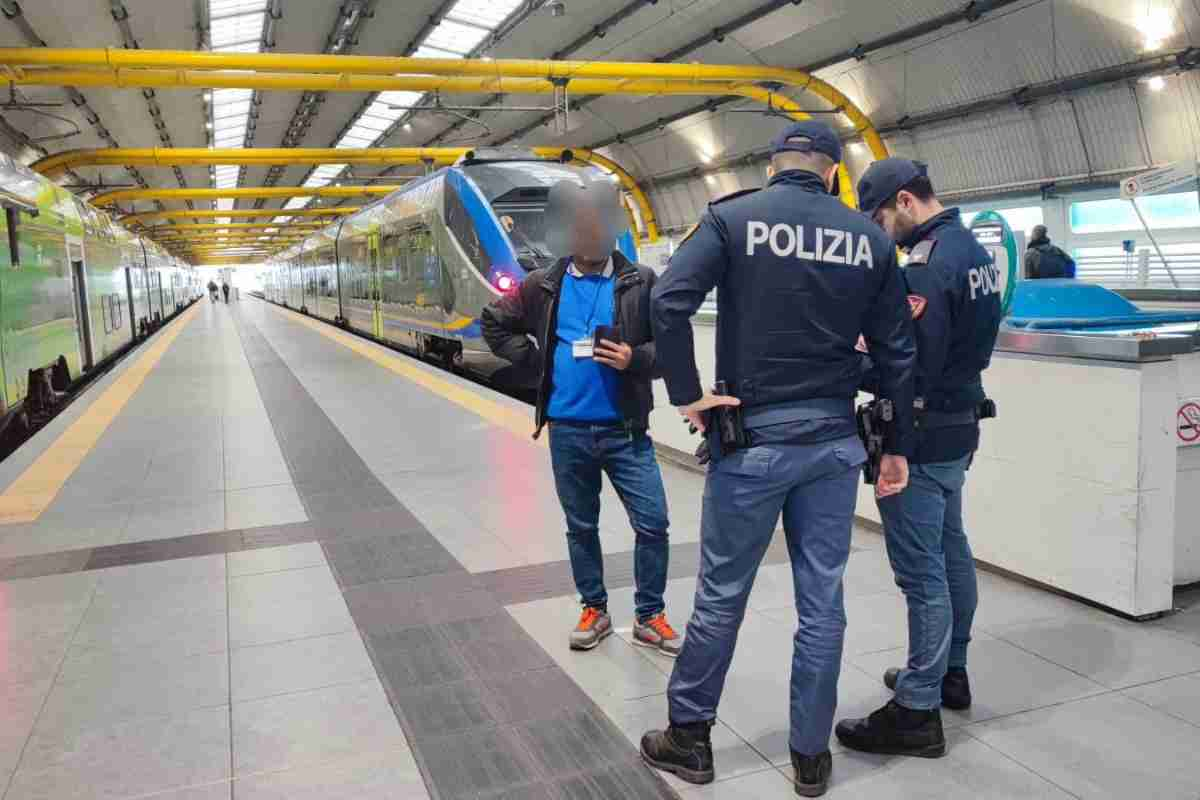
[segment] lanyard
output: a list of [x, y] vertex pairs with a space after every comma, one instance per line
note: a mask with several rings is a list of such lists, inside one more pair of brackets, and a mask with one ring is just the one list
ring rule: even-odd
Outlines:
[[[593, 325], [600, 295], [605, 289], [605, 281], [602, 272], [596, 276], [601, 278], [596, 288], [592, 304], [591, 309], [585, 323], [585, 332], [589, 334], [593, 333]], [[571, 277], [577, 280], [583, 280], [580, 278], [576, 278], [572, 275]]]

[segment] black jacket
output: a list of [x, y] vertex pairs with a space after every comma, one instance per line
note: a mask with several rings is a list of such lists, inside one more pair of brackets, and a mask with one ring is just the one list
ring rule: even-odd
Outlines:
[[[910, 295], [922, 301], [915, 325], [917, 344], [917, 393], [927, 411], [955, 412], [973, 409], [985, 398], [981, 376], [989, 365], [1002, 315], [999, 275], [991, 256], [962, 224], [958, 209], [950, 208], [919, 226], [900, 245], [909, 250], [909, 262], [902, 272]], [[958, 459], [978, 448], [979, 434], [978, 424], [921, 431], [912, 459], [913, 463], [935, 463]]]
[[700, 399], [702, 389], [695, 362], [691, 318], [712, 288], [717, 286], [716, 375], [747, 408], [826, 398], [852, 400], [859, 386], [860, 362], [854, 344], [863, 333], [880, 368], [884, 396], [896, 403], [897, 421], [885, 445], [890, 453], [907, 454], [910, 447], [915, 353], [912, 324], [893, 243], [880, 227], [828, 194], [819, 176], [802, 170], [777, 173], [764, 189], [741, 192], [711, 203], [699, 224], [678, 247], [652, 295], [654, 331], [670, 399], [677, 407]]
[[[564, 258], [551, 267], [530, 272], [517, 291], [493, 302], [482, 311], [481, 320], [483, 337], [494, 354], [520, 367], [537, 369], [540, 375], [534, 438], [538, 436], [546, 423], [546, 409], [551, 395], [558, 308], [562, 283], [569, 261]], [[619, 375], [619, 409], [625, 421], [638, 428], [646, 429], [653, 404], [651, 380], [659, 375], [650, 319], [650, 293], [657, 277], [651, 268], [630, 262], [618, 251], [612, 254], [614, 273], [614, 323], [623, 341], [633, 349], [631, 364]], [[536, 337], [536, 346], [526, 335]]]

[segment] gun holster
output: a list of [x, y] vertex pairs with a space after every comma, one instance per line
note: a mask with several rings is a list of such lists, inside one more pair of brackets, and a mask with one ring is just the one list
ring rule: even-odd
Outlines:
[[719, 458], [750, 446], [750, 436], [744, 425], [744, 417], [740, 406], [719, 406], [704, 413], [706, 430], [703, 440], [694, 453], [701, 465], [706, 464], [712, 459], [715, 449]]
[[866, 450], [867, 458], [863, 465], [864, 482], [870, 485], [875, 484], [878, 479], [881, 461], [884, 454], [884, 445], [887, 432], [894, 420], [894, 406], [890, 400], [878, 399], [859, 406], [856, 411], [856, 422], [859, 436]]

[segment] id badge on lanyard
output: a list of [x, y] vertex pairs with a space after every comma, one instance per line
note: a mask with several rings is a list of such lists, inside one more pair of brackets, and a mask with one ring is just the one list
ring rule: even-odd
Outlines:
[[574, 358], [579, 359], [589, 359], [593, 357], [594, 349], [593, 338], [585, 338], [572, 341], [572, 353]]

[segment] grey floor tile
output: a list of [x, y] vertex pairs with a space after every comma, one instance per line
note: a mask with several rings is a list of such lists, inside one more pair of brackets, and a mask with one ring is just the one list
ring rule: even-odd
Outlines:
[[564, 798], [579, 798], [583, 800], [616, 800], [620, 798], [635, 797], [650, 800], [675, 800], [676, 795], [658, 776], [638, 758], [619, 763], [602, 766], [555, 780], [551, 784], [551, 791]]
[[1164, 617], [1153, 623], [1153, 626], [1183, 637], [1200, 644], [1200, 607], [1192, 607]]
[[553, 666], [555, 662], [540, 645], [525, 632], [507, 612], [501, 611], [491, 616], [451, 622], [441, 627], [441, 633], [458, 647], [468, 665], [478, 676], [487, 677], [526, 671]]
[[71, 633], [56, 635], [27, 635], [11, 637], [7, 635], [0, 635], [0, 653], [3, 653], [3, 660], [0, 664], [0, 687], [39, 681], [54, 674], [68, 649], [71, 639]]
[[1098, 613], [1090, 618], [1060, 618], [996, 629], [996, 636], [1046, 659], [1075, 671], [1111, 688], [1121, 688], [1200, 670], [1200, 646], [1158, 630], [1125, 621], [1102, 618]]
[[1015, 581], [981, 571], [977, 574], [979, 599], [974, 621], [975, 627], [988, 632], [1022, 623], [1027, 623], [1055, 619], [1091, 619], [1098, 613], [1077, 601]]
[[197, 496], [187, 496], [147, 502], [134, 507], [123, 536], [124, 543], [176, 537], [194, 534], [225, 530], [225, 503], [223, 491], [216, 491]]
[[224, 579], [226, 575], [226, 557], [220, 553], [171, 561], [109, 568], [97, 573], [101, 588], [114, 585], [131, 587], [139, 591], [151, 591], [164, 588], [172, 589], [184, 583]]
[[233, 751], [235, 776], [239, 777], [258, 772], [313, 765], [374, 751], [390, 751], [406, 747], [403, 734], [379, 682], [373, 679], [363, 682], [233, 704]]
[[418, 740], [461, 733], [471, 730], [494, 727], [495, 721], [484, 698], [485, 690], [482, 683], [476, 678], [463, 681], [393, 691], [393, 701], [403, 718], [410, 736]]
[[[353, 512], [387, 508], [396, 504], [396, 498], [383, 485], [376, 482], [347, 488], [328, 488], [314, 487], [311, 483], [304, 486], [299, 486], [306, 511], [310, 518], [316, 519]], [[301, 482], [303, 476], [297, 476], [297, 483]]]
[[413, 757], [406, 747], [391, 750], [357, 754], [341, 760], [286, 770], [245, 776], [236, 781], [234, 795], [238, 800], [425, 800], [429, 795]]
[[344, 633], [293, 640], [274, 644], [235, 648], [231, 653], [232, 698], [236, 702], [291, 692], [315, 689], [339, 684], [356, 683], [375, 677], [375, 671], [358, 632], [352, 630]]
[[784, 799], [795, 796], [792, 782], [780, 771], [773, 769], [767, 769], [750, 774], [723, 779], [709, 785], [688, 787], [680, 792], [680, 797], [689, 800], [768, 800], [772, 798]]
[[99, 523], [92, 525], [54, 525], [40, 522], [0, 527], [0, 558], [8, 558], [98, 547], [118, 543], [122, 537], [129, 512], [118, 521], [113, 519], [112, 524]]
[[293, 524], [245, 529], [242, 533], [242, 548], [249, 550], [273, 547], [278, 547], [315, 541], [317, 532], [315, 526], [311, 523], [293, 523]]
[[324, 544], [327, 559], [341, 587], [349, 587], [379, 581], [458, 571], [462, 569], [451, 555], [427, 533], [377, 536], [368, 538], [328, 542]]
[[230, 780], [216, 782], [170, 790], [152, 795], [153, 800], [230, 800], [232, 787]]
[[297, 544], [261, 548], [229, 553], [227, 566], [230, 575], [234, 577], [323, 565], [326, 561], [320, 545], [315, 542], [305, 542]]
[[227, 649], [228, 612], [223, 608], [195, 610], [172, 608], [162, 612], [147, 608], [146, 613], [140, 616], [131, 611], [117, 615], [86, 614], [72, 643], [72, 650], [95, 648], [113, 651], [143, 649], [161, 656], [182, 655], [214, 652]]
[[342, 513], [327, 515], [314, 523], [318, 539], [324, 540], [351, 539], [387, 535], [428, 533], [420, 521], [407, 509], [394, 502], [384, 507], [373, 509], [356, 509]]
[[1176, 677], [1123, 690], [1123, 694], [1127, 695], [1161, 711], [1189, 722], [1200, 727], [1200, 673]]
[[289, 483], [279, 485], [235, 490], [226, 492], [225, 497], [226, 503], [224, 524], [227, 529], [239, 529], [279, 525], [306, 521], [307, 517], [295, 488]]
[[19, 767], [12, 780], [7, 797], [16, 800], [54, 800], [71, 797], [130, 797], [218, 782], [230, 776], [230, 755], [229, 712], [227, 707], [194, 711], [179, 715], [147, 717], [103, 727], [83, 730], [68, 738], [43, 739], [35, 736], [28, 745]]
[[92, 556], [92, 549], [81, 549], [62, 552], [31, 555], [0, 559], [0, 581], [7, 581], [34, 578], [83, 571]]
[[493, 717], [500, 723], [519, 723], [559, 716], [565, 711], [589, 709], [592, 704], [586, 693], [559, 668], [557, 666], [512, 674], [484, 677], [484, 698]]
[[[243, 647], [346, 632], [354, 629], [354, 623], [340, 593], [316, 591], [298, 595], [290, 599], [278, 597], [268, 593], [257, 595], [246, 594], [232, 597], [229, 618], [230, 643], [234, 647]], [[234, 579], [242, 580], [312, 571], [317, 567]]]
[[0, 780], [4, 780], [17, 766], [19, 758], [51, 687], [52, 678], [48, 676], [34, 682], [0, 686], [0, 719], [4, 720], [0, 728]]
[[150, 715], [173, 715], [197, 709], [228, 705], [229, 699], [229, 667], [226, 653], [220, 652], [178, 657], [148, 657], [140, 651], [114, 653], [95, 649], [75, 652], [68, 657], [38, 719], [37, 734], [47, 738], [73, 734], [88, 728], [108, 726], [122, 721]]
[[972, 725], [968, 730], [974, 736], [1076, 796], [1092, 798], [1127, 798], [1132, 797], [1191, 798], [1200, 786], [1200, 762], [1194, 756], [1200, 749], [1200, 729], [1115, 692], [1054, 707]]
[[[485, 797], [493, 792], [499, 795], [506, 790], [538, 783], [541, 777], [529, 756], [519, 742], [516, 731], [508, 726], [429, 740], [421, 744], [421, 754], [439, 796], [448, 800], [466, 800], [470, 798]], [[471, 769], [463, 769], [463, 764], [471, 764]]]
[[367, 637], [367, 643], [380, 678], [392, 693], [409, 688], [429, 686], [468, 678], [469, 670], [463, 657], [455, 646], [441, 637], [435, 629], [429, 626], [419, 626]]
[[[963, 721], [978, 721], [1078, 699], [1110, 691], [1106, 687], [1004, 641], [988, 637], [975, 639], [969, 650], [969, 668], [973, 698], [973, 706], [965, 712], [942, 711], [945, 716], [961, 717]], [[851, 661], [869, 676], [882, 676], [887, 667], [904, 666], [907, 656], [907, 647], [895, 650], [852, 657]]]
[[516, 727], [522, 743], [541, 772], [548, 777], [555, 778], [630, 759], [635, 753], [627, 739], [603, 713], [594, 708], [565, 713], [556, 717], [522, 723]]

